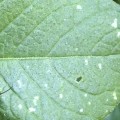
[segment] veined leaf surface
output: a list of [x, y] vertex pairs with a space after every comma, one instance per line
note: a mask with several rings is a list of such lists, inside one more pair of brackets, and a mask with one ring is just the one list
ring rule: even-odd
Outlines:
[[111, 0], [39, 0], [0, 0], [0, 89], [0, 93], [10, 88], [12, 90], [0, 95], [0, 119], [3, 120], [68, 120], [102, 120], [113, 110], [120, 100], [120, 6]]

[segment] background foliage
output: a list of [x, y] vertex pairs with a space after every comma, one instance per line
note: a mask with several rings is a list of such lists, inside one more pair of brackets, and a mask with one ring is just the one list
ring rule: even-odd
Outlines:
[[113, 0], [116, 2], [120, 4], [120, 0]]

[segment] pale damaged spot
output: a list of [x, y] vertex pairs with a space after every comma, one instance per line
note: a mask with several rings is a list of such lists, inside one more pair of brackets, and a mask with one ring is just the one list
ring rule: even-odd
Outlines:
[[45, 72], [50, 73], [51, 73], [51, 70], [49, 69]]
[[117, 35], [118, 38], [120, 38], [120, 32], [118, 32]]
[[110, 100], [106, 99], [106, 103], [107, 102]]
[[39, 96], [35, 96], [33, 100], [34, 105], [36, 106], [39, 99]]
[[81, 5], [77, 5], [76, 8], [78, 10], [82, 10], [82, 6]]
[[34, 98], [35, 100], [39, 100], [39, 96], [35, 96]]
[[91, 102], [88, 102], [88, 105], [91, 105]]
[[31, 113], [36, 111], [36, 109], [32, 107], [31, 107], [30, 106], [29, 111]]
[[78, 48], [75, 48], [75, 51], [78, 51]]
[[23, 84], [22, 83], [19, 79], [17, 82], [19, 88], [22, 88]]
[[67, 19], [64, 19], [65, 22]]
[[26, 66], [27, 69], [29, 69], [29, 66]]
[[107, 113], [110, 111], [106, 110], [106, 114]]
[[88, 61], [89, 60], [85, 59], [85, 65], [88, 65]]
[[84, 93], [84, 97], [87, 97], [88, 96], [87, 92], [85, 95]]
[[113, 93], [113, 99], [116, 100], [117, 100], [117, 95], [115, 91]]
[[48, 88], [48, 84], [45, 83], [44, 86], [46, 88]]
[[62, 99], [63, 98], [63, 94], [59, 94], [59, 98]]
[[99, 62], [98, 67], [101, 71], [102, 69], [102, 64], [100, 63]]
[[84, 111], [82, 107], [80, 110], [80, 113], [84, 113], [82, 112]]
[[18, 107], [20, 110], [24, 107], [20, 104], [19, 103]]
[[111, 25], [113, 28], [117, 28], [117, 21], [118, 21], [116, 17]]

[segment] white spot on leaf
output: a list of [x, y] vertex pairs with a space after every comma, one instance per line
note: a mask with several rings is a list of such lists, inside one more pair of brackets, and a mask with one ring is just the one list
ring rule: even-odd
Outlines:
[[91, 105], [91, 102], [88, 102], [88, 105]]
[[20, 103], [18, 106], [19, 109], [22, 109], [23, 107]]
[[26, 66], [27, 69], [29, 69], [29, 66]]
[[29, 109], [30, 114], [31, 112], [35, 112], [37, 110], [35, 108], [31, 107]]
[[78, 51], [78, 48], [75, 48], [75, 51]]
[[113, 99], [116, 100], [117, 100], [117, 96], [115, 90], [113, 93]]
[[113, 23], [110, 25], [114, 28], [117, 28], [117, 18], [115, 18]]
[[50, 73], [51, 73], [51, 70], [49, 69], [45, 72]]
[[101, 71], [102, 67], [102, 64], [100, 63], [99, 62], [98, 67]]
[[82, 107], [80, 110], [81, 113], [84, 111]]
[[35, 100], [39, 100], [39, 96], [35, 96], [34, 98]]
[[108, 113], [108, 110], [106, 110], [106, 113]]
[[22, 83], [19, 79], [17, 82], [18, 83], [18, 87], [21, 88], [22, 87]]
[[89, 96], [87, 95], [89, 94], [84, 94], [85, 97]]
[[88, 61], [89, 60], [85, 59], [85, 65], [88, 65]]
[[82, 6], [81, 5], [77, 5], [76, 8], [78, 10], [82, 10]]
[[106, 103], [107, 102], [110, 100], [106, 99]]
[[59, 94], [59, 98], [62, 99], [63, 98], [63, 94]]
[[48, 84], [44, 84], [45, 88], [48, 88]]
[[39, 96], [35, 96], [33, 100], [34, 105], [36, 106], [39, 99]]
[[117, 35], [118, 38], [120, 38], [120, 32], [118, 32]]
[[67, 19], [64, 19], [65, 22]]

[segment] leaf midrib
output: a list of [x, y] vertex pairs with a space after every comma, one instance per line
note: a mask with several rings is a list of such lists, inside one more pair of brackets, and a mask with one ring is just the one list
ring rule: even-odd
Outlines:
[[4, 58], [0, 58], [0, 60], [33, 60], [46, 59], [59, 59], [72, 58], [78, 58], [82, 57], [80, 58], [85, 57], [89, 58], [92, 57], [90, 58], [94, 57], [98, 58], [96, 57], [110, 57], [114, 56], [112, 57], [119, 56], [120, 56], [120, 54], [114, 54], [112, 55], [84, 55], [86, 56], [83, 55], [79, 56], [81, 55], [77, 56], [72, 55], [74, 56], [57, 56], [43, 57], [14, 57]]

